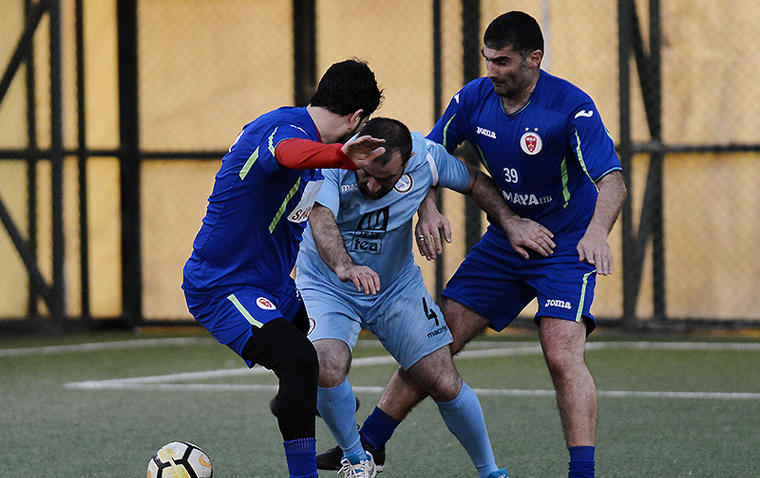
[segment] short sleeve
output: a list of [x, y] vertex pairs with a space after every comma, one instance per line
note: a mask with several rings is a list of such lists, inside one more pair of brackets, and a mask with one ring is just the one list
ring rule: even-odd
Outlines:
[[323, 169], [322, 172], [323, 180], [322, 185], [315, 201], [330, 209], [336, 218], [338, 216], [340, 199], [340, 184], [342, 177], [347, 173], [343, 170], [335, 169]]
[[470, 174], [468, 169], [464, 163], [454, 156], [448, 153], [443, 146], [428, 139], [426, 142], [426, 158], [433, 174], [433, 185], [437, 185], [461, 192], [465, 190], [469, 184], [470, 178]]
[[453, 96], [443, 115], [439, 119], [431, 131], [427, 136], [427, 138], [439, 144], [443, 145], [448, 152], [453, 152], [466, 138], [467, 127], [465, 123], [464, 104], [464, 88]]
[[599, 113], [591, 99], [578, 107], [572, 114], [570, 121], [570, 142], [577, 159], [592, 181], [597, 182], [609, 172], [622, 169], [615, 149], [614, 142], [603, 123]]
[[287, 123], [280, 123], [270, 128], [264, 135], [260, 136], [258, 143], [254, 139], [258, 136], [251, 131], [244, 130], [237, 143], [247, 144], [247, 148], [256, 156], [256, 161], [261, 163], [262, 168], [270, 172], [274, 172], [282, 168], [275, 158], [275, 149], [280, 142], [289, 139], [297, 138], [313, 140], [313, 137], [298, 125]]

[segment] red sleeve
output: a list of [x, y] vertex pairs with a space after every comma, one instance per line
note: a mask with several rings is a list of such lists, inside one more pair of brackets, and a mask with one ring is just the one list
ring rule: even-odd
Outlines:
[[310, 140], [298, 138], [294, 138], [281, 141], [277, 146], [275, 150], [275, 157], [279, 164], [287, 168], [292, 169], [335, 168], [353, 170], [357, 169], [352, 160], [342, 152], [341, 147], [344, 146], [340, 143], [325, 144]]

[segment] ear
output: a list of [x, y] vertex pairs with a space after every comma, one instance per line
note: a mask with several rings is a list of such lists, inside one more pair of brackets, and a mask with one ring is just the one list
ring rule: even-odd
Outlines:
[[358, 129], [362, 121], [364, 112], [362, 108], [348, 115], [348, 120], [352, 130]]
[[531, 67], [539, 68], [539, 67], [543, 57], [543, 52], [540, 50], [534, 50], [527, 56], [526, 60]]

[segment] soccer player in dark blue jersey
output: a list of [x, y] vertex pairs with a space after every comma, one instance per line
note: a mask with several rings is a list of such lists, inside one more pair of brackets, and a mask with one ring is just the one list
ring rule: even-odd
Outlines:
[[[590, 310], [597, 273], [604, 275], [612, 273], [612, 255], [606, 238], [618, 215], [626, 192], [615, 147], [591, 98], [575, 86], [540, 69], [543, 52], [543, 37], [538, 23], [526, 13], [513, 11], [495, 18], [485, 31], [482, 53], [487, 65], [487, 76], [466, 84], [454, 97], [428, 137], [452, 151], [465, 140], [471, 143], [496, 183], [510, 209], [517, 214], [508, 228], [491, 225], [479, 243], [472, 249], [443, 292], [442, 310], [453, 336], [451, 351], [455, 353], [487, 327], [502, 331], [533, 298], [539, 299], [536, 317], [542, 349], [555, 387], [557, 404], [570, 456], [569, 477], [593, 477], [597, 409], [596, 386], [583, 358], [586, 338], [596, 324]], [[397, 424], [425, 395], [404, 370], [396, 371], [377, 406], [360, 431], [370, 450], [381, 450]], [[439, 227], [448, 223], [432, 219], [419, 222], [415, 233], [422, 253], [431, 259], [440, 251]], [[419, 214], [424, 217], [428, 208], [424, 203]]]
[[382, 96], [373, 73], [364, 62], [347, 60], [330, 66], [307, 107], [283, 107], [262, 115], [246, 125], [222, 160], [201, 228], [194, 241], [192, 255], [185, 264], [182, 285], [190, 313], [221, 343], [231, 348], [250, 366], [256, 363], [274, 371], [280, 382], [278, 393], [271, 406], [283, 438], [290, 477], [317, 477], [315, 458], [315, 426], [318, 362], [314, 348], [306, 337], [309, 319], [291, 276], [303, 230], [323, 177], [318, 167], [354, 169], [366, 166], [385, 152], [381, 140], [366, 136], [340, 144], [352, 136], [378, 107]]

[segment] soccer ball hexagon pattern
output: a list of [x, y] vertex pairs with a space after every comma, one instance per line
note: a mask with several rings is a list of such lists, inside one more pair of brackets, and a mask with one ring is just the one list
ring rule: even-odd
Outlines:
[[188, 442], [180, 441], [174, 441], [163, 446], [150, 459], [147, 470], [147, 478], [213, 478], [213, 468], [210, 460], [206, 453], [198, 446]]

